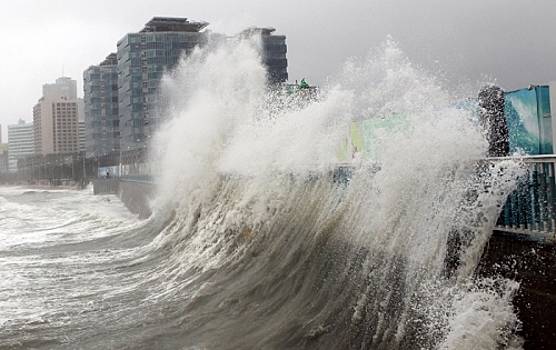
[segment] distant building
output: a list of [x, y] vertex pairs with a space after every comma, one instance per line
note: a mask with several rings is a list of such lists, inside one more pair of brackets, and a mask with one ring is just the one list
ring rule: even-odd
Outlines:
[[17, 172], [17, 160], [34, 154], [34, 140], [33, 123], [26, 123], [20, 119], [17, 125], [8, 125], [8, 168], [10, 172]]
[[76, 81], [68, 77], [60, 77], [54, 83], [50, 84], [44, 84], [42, 89], [43, 93], [43, 97], [48, 97], [49, 99], [56, 100], [63, 98], [70, 100], [73, 99], [77, 99], [77, 86]]
[[0, 143], [0, 174], [3, 174], [8, 172], [9, 171], [8, 164], [9, 159], [7, 158], [9, 157], [8, 150], [8, 145], [3, 143]]
[[84, 124], [86, 139], [85, 147], [88, 156], [93, 156], [98, 157], [113, 152], [119, 151], [120, 145], [119, 115], [118, 108], [118, 63], [116, 53], [110, 53], [105, 60], [98, 65], [89, 67], [83, 74], [84, 84], [84, 104], [85, 124]]
[[160, 123], [160, 116], [157, 112], [158, 92], [159, 83], [165, 71], [173, 69], [179, 61], [182, 55], [191, 53], [196, 46], [203, 46], [207, 41], [207, 33], [201, 31], [209, 24], [205, 22], [192, 22], [185, 18], [153, 17], [139, 33], [131, 33], [124, 36], [117, 44], [119, 103], [120, 147], [124, 150], [130, 150], [144, 147]]
[[54, 84], [45, 84], [43, 87], [43, 95], [33, 109], [33, 120], [35, 147], [35, 153], [45, 155], [50, 154], [71, 153], [79, 152], [79, 130], [78, 123], [83, 111], [83, 101], [77, 98], [76, 81], [66, 77], [62, 77], [57, 79]]
[[269, 82], [272, 84], [285, 83], [288, 79], [288, 74], [287, 69], [288, 65], [287, 60], [287, 52], [286, 37], [283, 35], [274, 35], [275, 29], [273, 28], [265, 28], [253, 27], [245, 30], [240, 33], [240, 37], [247, 37], [260, 36], [261, 44], [261, 51], [263, 63], [267, 69]]

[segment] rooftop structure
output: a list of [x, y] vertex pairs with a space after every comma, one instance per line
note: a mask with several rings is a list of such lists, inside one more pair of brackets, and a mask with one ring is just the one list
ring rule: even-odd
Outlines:
[[117, 54], [115, 53], [111, 53], [98, 65], [103, 66], [108, 66], [117, 65]]
[[141, 33], [152, 32], [199, 32], [210, 24], [207, 22], [190, 22], [187, 18], [167, 17], [153, 17], [150, 21], [146, 23], [144, 28], [140, 31]]
[[61, 77], [56, 79], [55, 83], [51, 84], [44, 84], [42, 89], [43, 93], [43, 97], [54, 100], [63, 98], [68, 99], [77, 99], [77, 88], [76, 81], [68, 77]]
[[263, 35], [270, 35], [276, 31], [276, 29], [272, 27], [249, 27], [241, 32], [240, 35], [241, 36], [247, 37], [258, 34]]

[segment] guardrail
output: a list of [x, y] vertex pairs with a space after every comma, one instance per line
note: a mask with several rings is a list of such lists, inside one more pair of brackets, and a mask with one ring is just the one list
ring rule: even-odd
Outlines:
[[129, 176], [124, 176], [120, 177], [120, 181], [133, 182], [149, 184], [154, 184], [154, 180], [152, 176], [148, 175], [127, 175]]
[[[524, 163], [527, 168], [524, 176], [518, 180], [517, 188], [508, 198], [495, 227], [496, 232], [510, 235], [514, 238], [541, 241], [547, 243], [556, 243], [556, 155], [541, 155], [514, 157], [489, 157], [486, 161], [495, 161], [514, 160]], [[338, 163], [328, 174], [334, 182], [346, 183], [350, 180], [354, 166], [352, 163]], [[153, 176], [139, 172], [135, 174], [119, 177], [120, 181], [147, 184], [153, 184]]]
[[517, 188], [508, 198], [503, 208], [495, 229], [500, 232], [515, 235], [521, 235], [526, 239], [531, 239], [553, 243], [556, 243], [556, 188], [555, 173], [556, 155], [536, 155], [536, 156], [488, 158], [492, 161], [507, 160], [517, 160], [523, 162], [527, 168], [525, 175], [518, 180]]

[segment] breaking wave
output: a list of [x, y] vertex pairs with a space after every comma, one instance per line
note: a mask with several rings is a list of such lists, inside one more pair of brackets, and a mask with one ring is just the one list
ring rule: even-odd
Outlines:
[[[472, 111], [457, 108], [454, 100], [430, 75], [414, 67], [395, 44], [388, 42], [365, 59], [349, 61], [330, 85], [313, 94], [290, 94], [268, 90], [256, 43], [247, 40], [196, 51], [163, 81], [163, 92], [168, 99], [166, 123], [156, 137], [152, 157], [157, 169], [157, 194], [151, 219], [139, 223], [113, 224], [116, 218], [98, 214], [82, 219], [79, 225], [89, 222], [112, 226], [112, 231], [50, 248], [47, 253], [25, 245], [17, 255], [24, 272], [34, 267], [43, 273], [66, 266], [65, 276], [43, 277], [49, 297], [41, 299], [47, 307], [31, 322], [26, 316], [4, 317], [0, 339], [11, 346], [108, 348], [161, 349], [478, 349], [518, 348], [521, 342], [515, 335], [520, 325], [511, 303], [518, 284], [511, 280], [475, 277], [474, 273], [497, 216], [519, 166], [512, 163], [487, 164], [477, 161], [485, 156], [487, 145]], [[357, 124], [365, 144], [364, 149], [355, 149], [349, 136]], [[6, 304], [8, 293], [5, 288], [0, 291], [0, 303], [8, 316], [15, 306]], [[14, 257], [4, 249], [0, 253], [2, 272]], [[89, 229], [67, 222], [73, 231], [85, 232]], [[71, 293], [58, 292], [53, 286], [68, 288]]]
[[[158, 238], [160, 246], [173, 246], [172, 260], [176, 278], [191, 278], [198, 289], [185, 315], [205, 314], [205, 320], [185, 333], [210, 348], [358, 348], [381, 349], [408, 348], [487, 349], [515, 345], [514, 332], [519, 325], [510, 302], [517, 285], [509, 280], [475, 280], [473, 273], [494, 226], [499, 208], [512, 184], [509, 180], [514, 164], [491, 166], [477, 164], [487, 151], [484, 138], [471, 111], [458, 108], [435, 79], [413, 67], [396, 45], [389, 42], [365, 60], [350, 60], [336, 81], [308, 103], [303, 95], [286, 96], [266, 91], [264, 71], [252, 42], [242, 42], [236, 45], [223, 45], [209, 52], [199, 52], [187, 60], [167, 81], [167, 88], [173, 92], [171, 119], [155, 144], [164, 172], [160, 177], [160, 208], [175, 207], [173, 226]], [[372, 140], [369, 150], [360, 158], [347, 157], [350, 176], [343, 181], [333, 174], [340, 163], [338, 152], [354, 122], [361, 120], [377, 121], [375, 130], [364, 130]], [[395, 120], [389, 128], [379, 126], [390, 119]]]

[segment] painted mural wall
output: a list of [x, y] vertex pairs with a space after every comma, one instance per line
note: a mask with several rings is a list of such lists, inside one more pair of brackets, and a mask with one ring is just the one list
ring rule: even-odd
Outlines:
[[538, 86], [530, 89], [523, 89], [506, 93], [505, 98], [505, 114], [509, 132], [510, 149], [510, 153], [520, 152], [532, 155], [549, 154], [553, 154], [553, 138], [552, 123], [550, 103], [550, 91], [548, 86]]

